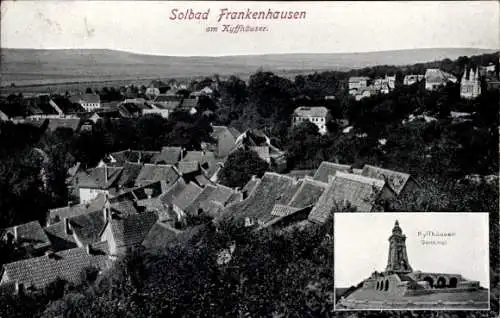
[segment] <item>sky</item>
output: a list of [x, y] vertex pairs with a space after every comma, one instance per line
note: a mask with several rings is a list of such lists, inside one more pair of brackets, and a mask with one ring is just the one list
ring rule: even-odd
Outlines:
[[[131, 1], [15, 1], [1, 1], [1, 46], [11, 48], [57, 49], [74, 48], [85, 48], [114, 49], [146, 54], [188, 56], [210, 56], [252, 54], [293, 53], [326, 53], [359, 52], [422, 48], [475, 48], [500, 49], [499, 1], [481, 1], [375, 2], [238, 2]], [[289, 20], [229, 20], [225, 22], [216, 22], [221, 8], [226, 8], [230, 11], [255, 10], [306, 11], [305, 19]], [[205, 12], [210, 9], [207, 20], [171, 20], [173, 9]], [[258, 26], [266, 27], [268, 31], [260, 32], [232, 33], [222, 32], [222, 24]], [[206, 27], [218, 27], [218, 32], [206, 32]]]
[[[467, 279], [480, 281], [482, 287], [489, 288], [489, 244], [488, 217], [487, 213], [336, 213], [334, 218], [334, 240], [335, 256], [334, 265], [335, 287], [349, 287], [357, 284], [371, 275], [375, 271], [384, 271], [387, 265], [389, 246], [389, 238], [397, 219], [403, 232], [407, 237], [406, 244], [409, 263], [414, 271], [460, 274]], [[424, 245], [421, 241], [423, 236], [418, 236], [418, 231], [422, 232], [429, 231], [450, 233], [455, 232], [455, 236], [446, 239], [447, 245]]]

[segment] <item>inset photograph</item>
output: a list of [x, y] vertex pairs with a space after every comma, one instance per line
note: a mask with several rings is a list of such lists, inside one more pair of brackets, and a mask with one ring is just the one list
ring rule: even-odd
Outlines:
[[489, 258], [488, 213], [336, 213], [334, 217], [334, 246], [335, 252], [334, 270], [336, 310], [489, 310]]

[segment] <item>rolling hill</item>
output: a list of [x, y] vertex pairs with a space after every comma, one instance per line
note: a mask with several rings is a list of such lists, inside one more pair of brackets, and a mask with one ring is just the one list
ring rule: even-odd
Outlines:
[[1, 86], [7, 86], [14, 82], [16, 86], [22, 86], [77, 82], [95, 82], [131, 79], [169, 78], [205, 76], [216, 74], [225, 75], [235, 74], [244, 77], [261, 68], [279, 73], [330, 70], [343, 70], [378, 65], [404, 65], [437, 60], [447, 58], [454, 59], [463, 55], [467, 56], [493, 52], [496, 50], [466, 48], [419, 49], [360, 53], [302, 54], [245, 55], [212, 57], [204, 56], [194, 56], [190, 57], [143, 55], [121, 51], [94, 49], [41, 50], [28, 49], [1, 49]]

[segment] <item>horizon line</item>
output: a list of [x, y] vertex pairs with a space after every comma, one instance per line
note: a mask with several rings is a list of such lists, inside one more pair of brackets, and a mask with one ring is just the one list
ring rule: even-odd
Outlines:
[[442, 50], [448, 49], [479, 50], [500, 52], [500, 48], [462, 47], [423, 47], [419, 48], [387, 49], [382, 50], [360, 51], [327, 52], [288, 52], [266, 53], [225, 54], [217, 55], [176, 55], [160, 54], [139, 52], [123, 49], [101, 48], [38, 48], [16, 47], [1, 47], [0, 50], [21, 50], [44, 51], [111, 51], [139, 55], [162, 57], [176, 57], [185, 58], [204, 57], [208, 58], [227, 57], [242, 56], [240, 57], [249, 56], [260, 56], [283, 55], [321, 55], [344, 54], [365, 54], [376, 53], [393, 52], [431, 50]]

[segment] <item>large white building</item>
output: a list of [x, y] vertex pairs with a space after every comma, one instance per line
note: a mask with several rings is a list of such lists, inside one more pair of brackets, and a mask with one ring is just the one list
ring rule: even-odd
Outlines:
[[427, 69], [425, 75], [425, 88], [430, 91], [437, 90], [439, 87], [446, 86], [448, 82], [452, 82], [455, 83], [457, 82], [457, 78], [451, 74], [445, 72], [439, 69]]
[[82, 94], [84, 95], [80, 95], [72, 96], [70, 99], [72, 102], [80, 104], [86, 111], [90, 112], [101, 108], [101, 103], [100, 96], [97, 94]]
[[327, 132], [326, 125], [327, 117], [329, 112], [326, 107], [310, 107], [302, 106], [295, 109], [293, 117], [293, 127], [305, 121], [309, 121], [317, 126], [321, 134], [325, 134]]

